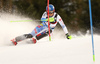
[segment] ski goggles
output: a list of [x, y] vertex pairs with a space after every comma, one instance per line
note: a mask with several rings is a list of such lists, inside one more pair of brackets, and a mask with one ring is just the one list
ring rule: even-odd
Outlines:
[[50, 14], [54, 13], [54, 11], [49, 11], [49, 15]]
[[[49, 15], [50, 14], [54, 13], [54, 11], [49, 11]], [[48, 11], [47, 10], [47, 12], [48, 12]]]

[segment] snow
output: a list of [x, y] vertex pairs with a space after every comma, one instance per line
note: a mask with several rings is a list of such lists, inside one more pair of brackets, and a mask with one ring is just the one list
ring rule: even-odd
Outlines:
[[70, 40], [68, 40], [66, 39], [62, 30], [55, 30], [53, 34], [52, 35], [52, 41], [47, 40], [50, 39], [47, 37], [38, 41], [37, 42], [36, 44], [30, 43], [29, 44], [29, 40], [24, 40], [26, 41], [19, 42], [17, 46], [11, 45], [11, 44], [10, 40], [17, 36], [27, 33], [30, 33], [38, 24], [38, 23], [34, 21], [35, 22], [10, 22], [10, 21], [27, 20], [33, 20], [31, 19], [23, 16], [17, 15], [13, 15], [6, 13], [0, 13], [0, 44], [0, 64], [100, 64], [100, 49], [100, 35], [94, 35], [94, 40], [95, 56], [95, 62], [93, 62], [93, 58], [92, 47], [91, 35], [80, 36], [76, 36], [76, 37]]

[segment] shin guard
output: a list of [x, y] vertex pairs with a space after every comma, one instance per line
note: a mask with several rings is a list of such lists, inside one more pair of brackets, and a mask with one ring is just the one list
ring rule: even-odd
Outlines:
[[16, 42], [18, 42], [24, 40], [28, 38], [30, 38], [34, 37], [30, 34], [26, 34], [19, 36], [15, 38]]
[[[44, 37], [48, 36], [49, 35], [49, 31], [45, 32], [47, 31], [41, 33], [37, 35], [36, 34], [36, 39], [39, 40]], [[50, 30], [50, 33], [52, 33], [52, 30]]]

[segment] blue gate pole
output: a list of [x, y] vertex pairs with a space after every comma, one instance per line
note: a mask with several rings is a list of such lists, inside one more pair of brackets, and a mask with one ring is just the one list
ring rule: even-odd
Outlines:
[[91, 0], [89, 0], [89, 8], [90, 16], [90, 20], [91, 30], [92, 42], [93, 55], [93, 60], [95, 63], [95, 58], [94, 49], [94, 45], [93, 34], [93, 30], [92, 21], [92, 17], [91, 4]]

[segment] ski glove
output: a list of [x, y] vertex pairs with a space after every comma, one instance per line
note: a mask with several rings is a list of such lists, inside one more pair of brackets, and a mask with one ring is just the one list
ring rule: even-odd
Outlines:
[[72, 39], [72, 35], [71, 37], [67, 32], [66, 37], [68, 39]]

